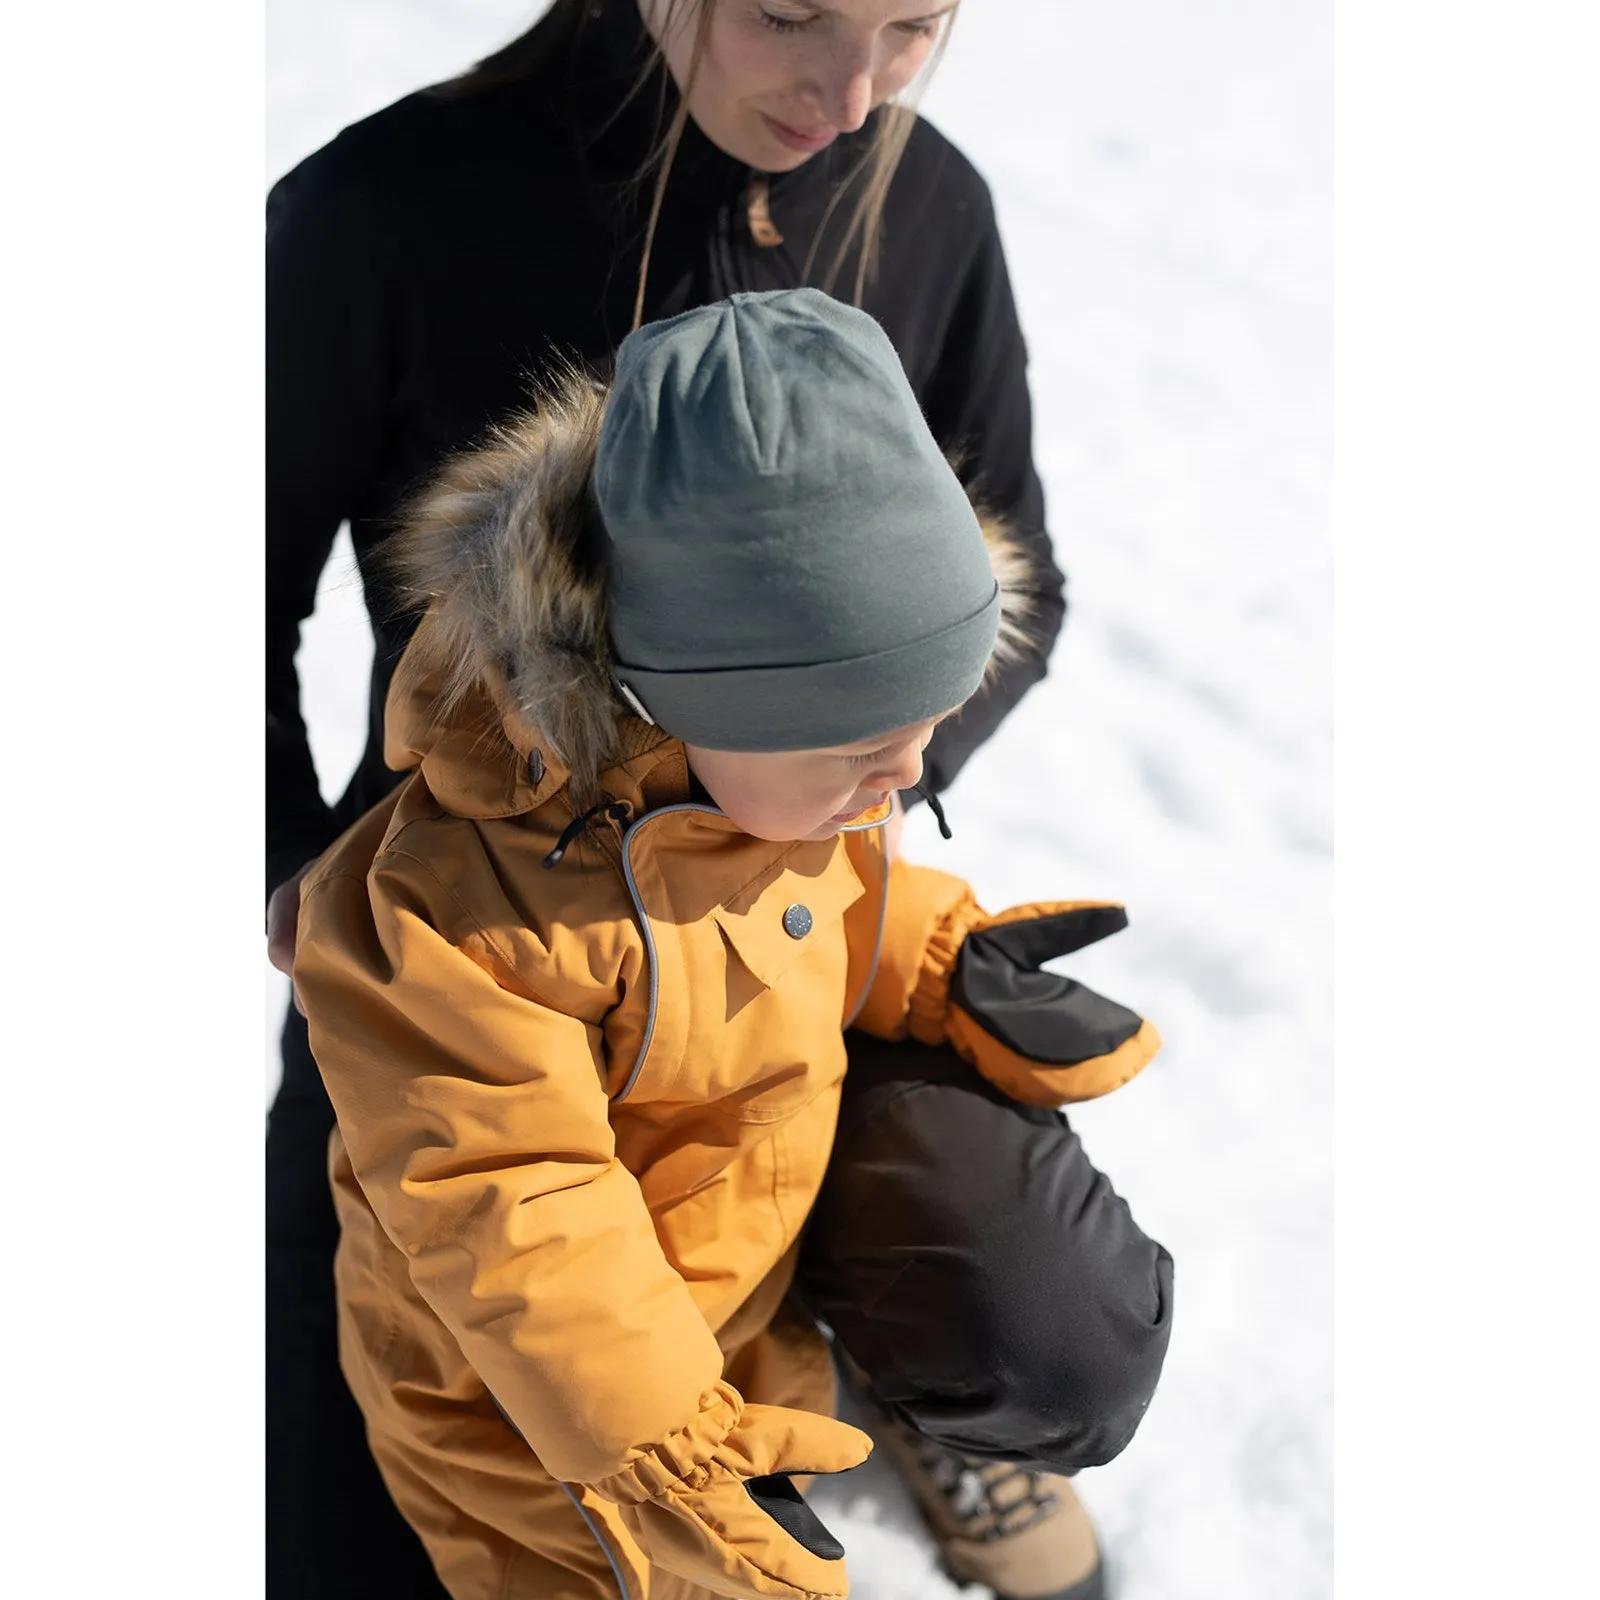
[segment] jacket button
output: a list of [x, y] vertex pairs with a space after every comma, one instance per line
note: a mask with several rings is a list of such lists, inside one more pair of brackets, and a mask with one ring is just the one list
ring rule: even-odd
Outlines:
[[783, 914], [782, 923], [787, 934], [797, 940], [805, 937], [811, 930], [813, 923], [812, 915], [807, 907], [802, 904], [797, 903], [789, 906]]

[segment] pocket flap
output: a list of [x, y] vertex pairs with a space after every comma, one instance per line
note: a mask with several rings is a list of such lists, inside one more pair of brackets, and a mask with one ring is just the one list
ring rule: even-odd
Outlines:
[[837, 923], [847, 908], [863, 895], [863, 886], [845, 850], [832, 840], [797, 847], [771, 877], [765, 875], [713, 910], [711, 914], [742, 963], [764, 986], [771, 988], [796, 960], [814, 948], [819, 938], [839, 938]]

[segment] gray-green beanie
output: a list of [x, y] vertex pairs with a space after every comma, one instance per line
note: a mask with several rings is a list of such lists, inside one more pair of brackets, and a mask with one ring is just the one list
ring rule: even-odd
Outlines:
[[621, 343], [594, 471], [595, 500], [611, 542], [608, 592], [617, 678], [648, 716], [669, 733], [701, 747], [739, 751], [809, 749], [853, 743], [945, 713], [977, 690], [999, 629], [1000, 598], [975, 513], [926, 425], [894, 349], [873, 318], [812, 289], [742, 294], [638, 329]]

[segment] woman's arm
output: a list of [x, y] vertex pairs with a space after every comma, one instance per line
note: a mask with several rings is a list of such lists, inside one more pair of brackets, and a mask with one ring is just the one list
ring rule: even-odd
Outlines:
[[377, 264], [383, 249], [360, 188], [345, 173], [337, 140], [278, 181], [268, 201], [266, 284], [266, 751], [267, 889], [269, 893], [325, 848], [337, 831], [331, 810], [322, 799], [301, 713], [295, 659], [302, 623], [314, 610], [317, 585], [339, 527], [368, 493], [378, 467], [392, 388], [388, 300]]
[[1026, 373], [1027, 353], [1014, 302], [1002, 246], [988, 191], [974, 176], [976, 194], [967, 211], [980, 240], [957, 297], [936, 368], [922, 400], [930, 429], [943, 448], [957, 458], [959, 475], [980, 504], [1001, 515], [1029, 555], [1034, 571], [1028, 629], [1035, 648], [1022, 658], [1008, 664], [953, 718], [940, 726], [924, 758], [927, 783], [937, 793], [949, 785], [976, 748], [989, 738], [1030, 687], [1042, 679], [1065, 614], [1064, 577], [1055, 560], [1045, 522], [1043, 490], [1032, 458], [1032, 413]]

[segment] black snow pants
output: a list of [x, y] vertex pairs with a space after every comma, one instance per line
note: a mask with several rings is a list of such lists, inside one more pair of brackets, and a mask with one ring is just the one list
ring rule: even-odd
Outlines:
[[[806, 1231], [797, 1283], [802, 1298], [866, 1375], [876, 1401], [924, 1434], [966, 1453], [1029, 1462], [1066, 1472], [1108, 1461], [1129, 1441], [1156, 1387], [1171, 1327], [1172, 1261], [1166, 1250], [1143, 1234], [1060, 1113], [1024, 1108], [999, 1093], [950, 1051], [852, 1034], [839, 1127], [829, 1170]], [[333, 1113], [308, 1048], [305, 1021], [291, 1010], [283, 1036], [284, 1075], [267, 1131], [267, 1596], [276, 1600], [448, 1600], [418, 1541], [394, 1508], [365, 1444], [363, 1422], [338, 1368], [332, 1262], [338, 1233], [325, 1167]]]

